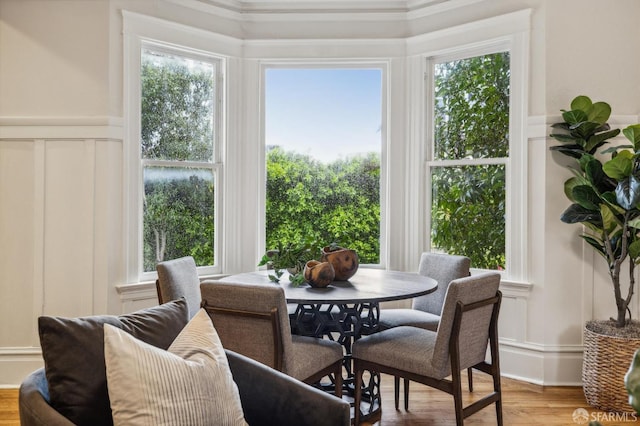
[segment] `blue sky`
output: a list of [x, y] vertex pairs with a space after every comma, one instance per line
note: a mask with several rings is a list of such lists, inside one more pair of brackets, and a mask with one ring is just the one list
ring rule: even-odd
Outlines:
[[310, 155], [319, 160], [324, 162], [381, 149], [381, 85], [382, 71], [378, 69], [363, 69], [359, 68], [343, 69], [328, 68], [320, 69], [285, 69], [274, 68], [266, 70], [265, 85], [265, 145], [279, 145], [286, 149]]

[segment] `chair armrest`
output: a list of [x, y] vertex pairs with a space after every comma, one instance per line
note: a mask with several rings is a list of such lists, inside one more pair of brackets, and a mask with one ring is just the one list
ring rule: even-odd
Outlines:
[[48, 404], [48, 398], [49, 393], [44, 368], [35, 371], [25, 378], [20, 387], [19, 392], [19, 413], [21, 426], [72, 426], [74, 424]]
[[311, 426], [342, 425], [347, 426], [351, 424], [349, 403], [329, 394], [305, 384], [273, 369], [234, 352], [226, 350], [227, 356], [234, 380], [238, 386], [245, 418], [249, 425], [274, 426], [294, 426], [302, 425]]

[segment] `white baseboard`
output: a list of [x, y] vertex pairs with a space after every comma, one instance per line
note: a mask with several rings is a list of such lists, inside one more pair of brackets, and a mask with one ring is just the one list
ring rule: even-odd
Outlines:
[[500, 349], [500, 361], [501, 373], [505, 377], [540, 385], [549, 386], [582, 386], [581, 376], [583, 356], [581, 346], [570, 345], [559, 347], [545, 347], [538, 345], [526, 344], [526, 345], [510, 342], [501, 342]]
[[[539, 385], [552, 386], [581, 386], [582, 354], [582, 347], [569, 345], [554, 347], [545, 347], [541, 345], [527, 344], [506, 341], [500, 343], [500, 360], [502, 376]], [[28, 374], [43, 366], [43, 361], [40, 348], [34, 347], [27, 347], [23, 348], [0, 348], [0, 388], [16, 388]]]
[[28, 375], [35, 370], [43, 367], [44, 363], [42, 357], [40, 347], [26, 347], [24, 348], [0, 348], [0, 388], [17, 388], [24, 379]]

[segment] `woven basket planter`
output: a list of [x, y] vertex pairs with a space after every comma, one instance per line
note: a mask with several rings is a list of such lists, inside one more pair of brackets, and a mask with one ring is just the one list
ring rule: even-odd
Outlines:
[[624, 377], [630, 366], [636, 349], [640, 347], [640, 338], [615, 337], [596, 333], [585, 326], [584, 331], [584, 351], [582, 375], [583, 388], [587, 403], [594, 407], [605, 411], [616, 412], [635, 412], [629, 404], [628, 396], [624, 382]]

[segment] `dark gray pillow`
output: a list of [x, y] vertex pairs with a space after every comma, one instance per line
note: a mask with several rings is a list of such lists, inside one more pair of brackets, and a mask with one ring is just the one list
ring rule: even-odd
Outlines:
[[155, 307], [120, 316], [96, 316], [76, 318], [67, 318], [43, 316], [38, 319], [39, 333], [52, 407], [77, 425], [113, 425], [106, 380], [103, 325], [107, 323], [126, 331], [142, 341], [166, 350], [188, 322], [188, 308], [185, 300], [181, 299]]

